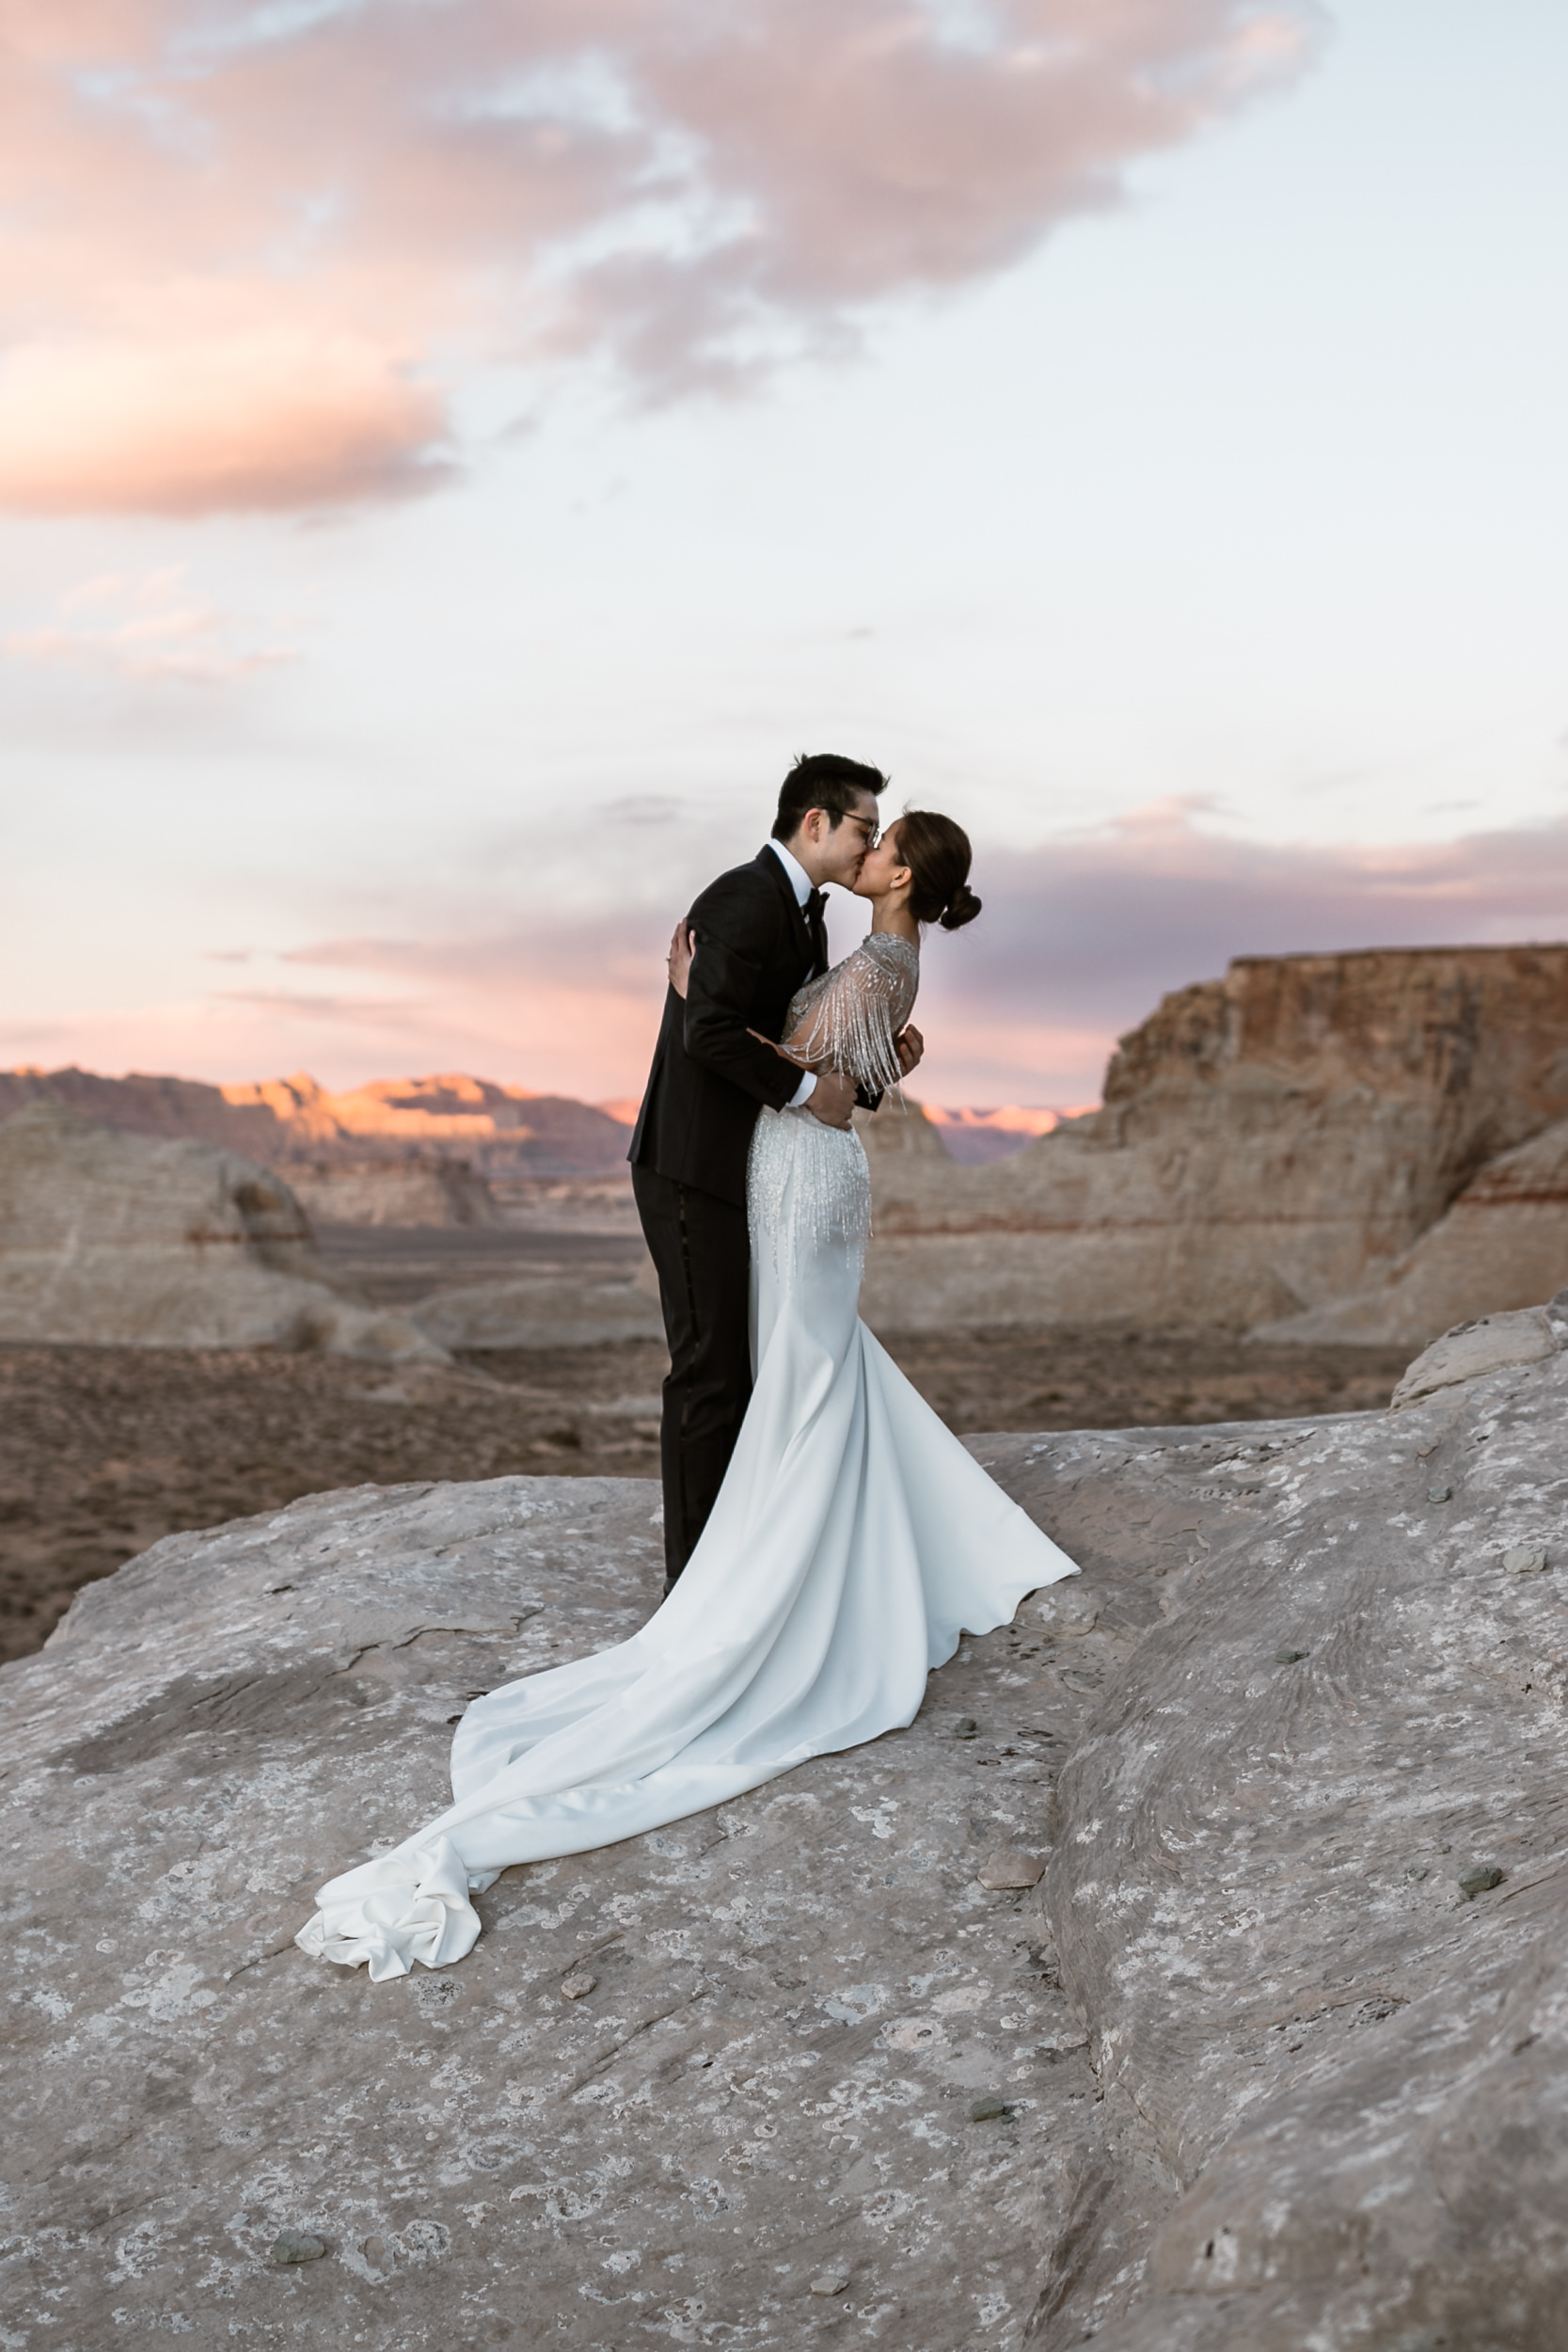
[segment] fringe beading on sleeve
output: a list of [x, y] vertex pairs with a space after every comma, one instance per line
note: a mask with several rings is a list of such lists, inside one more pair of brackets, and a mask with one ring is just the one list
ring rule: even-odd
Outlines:
[[801, 988], [791, 1004], [784, 1036], [793, 1037], [804, 1020], [810, 1023], [800, 1049], [813, 1067], [830, 1067], [873, 1091], [896, 1089], [903, 1076], [894, 1040], [908, 1023], [918, 983], [918, 952], [911, 945], [891, 934], [874, 934], [830, 972]]

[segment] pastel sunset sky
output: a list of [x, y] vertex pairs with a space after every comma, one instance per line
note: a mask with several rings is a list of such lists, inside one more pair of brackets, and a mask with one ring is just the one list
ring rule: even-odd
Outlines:
[[[1568, 10], [1534, 0], [8, 0], [0, 56], [0, 1060], [246, 1079], [303, 1067], [332, 1087], [395, 1073], [455, 1069], [594, 1099], [636, 1093], [648, 1061], [669, 926], [705, 880], [762, 843], [781, 772], [800, 749], [842, 749], [892, 770], [890, 796], [957, 815], [974, 836], [981, 922], [928, 945], [922, 997], [929, 1101], [1073, 1104], [1094, 1099], [1109, 1043], [1171, 989], [1245, 953], [1568, 933], [1568, 332], [1561, 251], [1568, 216]], [[863, 919], [836, 900], [830, 928], [842, 951]]]

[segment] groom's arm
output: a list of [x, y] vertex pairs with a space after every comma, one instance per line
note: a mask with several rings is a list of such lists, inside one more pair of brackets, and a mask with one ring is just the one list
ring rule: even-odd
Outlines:
[[752, 1034], [767, 961], [777, 946], [781, 916], [775, 900], [763, 884], [752, 890], [714, 885], [698, 899], [689, 919], [699, 943], [688, 980], [683, 1030], [686, 1050], [696, 1061], [772, 1108], [783, 1108], [794, 1098], [800, 1082], [800, 1072]]

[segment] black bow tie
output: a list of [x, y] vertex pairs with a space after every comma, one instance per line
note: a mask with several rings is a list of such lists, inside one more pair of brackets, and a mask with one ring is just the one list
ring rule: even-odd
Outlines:
[[813, 973], [818, 974], [827, 968], [828, 954], [824, 915], [825, 893], [814, 887], [808, 895], [802, 910], [811, 946]]

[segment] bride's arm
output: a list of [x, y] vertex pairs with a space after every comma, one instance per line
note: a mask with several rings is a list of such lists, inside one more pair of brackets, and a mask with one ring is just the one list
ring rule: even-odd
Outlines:
[[846, 958], [778, 1051], [800, 1066], [813, 1069], [832, 1068], [851, 1076], [876, 1096], [899, 1084], [907, 1070], [895, 1026], [910, 1008], [910, 996], [899, 980], [876, 956], [859, 948]]
[[[815, 1067], [808, 1057], [800, 1048], [794, 1039], [779, 1041], [768, 1039], [762, 1032], [752, 1030], [748, 1033], [796, 1068], [802, 1070]], [[819, 1062], [816, 1067], [824, 1067], [826, 1062]], [[803, 1033], [798, 1029], [797, 1036]]]

